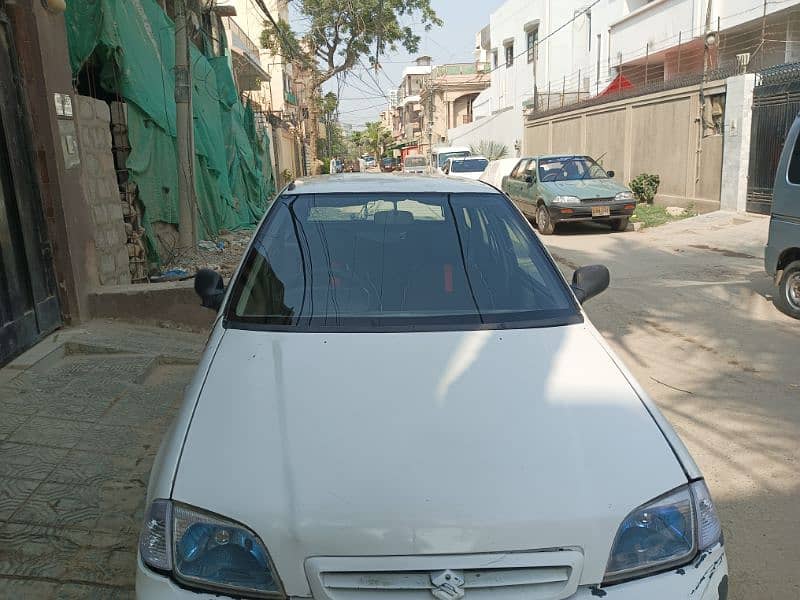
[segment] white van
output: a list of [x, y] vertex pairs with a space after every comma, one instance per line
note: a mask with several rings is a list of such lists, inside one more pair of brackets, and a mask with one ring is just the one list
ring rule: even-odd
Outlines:
[[471, 149], [467, 146], [441, 146], [433, 149], [432, 155], [433, 157], [432, 165], [436, 172], [442, 174], [444, 165], [449, 158], [461, 158], [471, 156]]

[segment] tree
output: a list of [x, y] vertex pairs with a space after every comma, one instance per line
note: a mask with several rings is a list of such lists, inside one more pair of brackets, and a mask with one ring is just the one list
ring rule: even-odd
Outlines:
[[312, 169], [317, 170], [317, 155], [319, 104], [315, 100], [320, 98], [322, 84], [340, 74], [349, 72], [365, 57], [374, 67], [377, 57], [388, 50], [395, 51], [401, 46], [410, 53], [418, 52], [420, 40], [411, 27], [400, 25], [399, 16], [416, 16], [426, 30], [443, 23], [430, 5], [430, 0], [297, 0], [296, 11], [308, 25], [307, 31], [298, 35], [291, 28], [287, 22], [281, 19], [274, 26], [270, 25], [262, 32], [261, 43], [263, 47], [294, 61], [308, 76], [310, 149]]
[[476, 145], [470, 145], [471, 154], [483, 156], [491, 161], [505, 158], [508, 154], [508, 149], [506, 145], [494, 141], [486, 140], [482, 140]]
[[367, 147], [373, 152], [377, 160], [381, 158], [388, 147], [393, 141], [392, 133], [380, 122], [368, 122], [363, 133]]

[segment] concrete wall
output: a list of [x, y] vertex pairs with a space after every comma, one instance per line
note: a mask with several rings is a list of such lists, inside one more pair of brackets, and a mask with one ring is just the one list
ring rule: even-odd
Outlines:
[[506, 145], [510, 156], [516, 156], [515, 143], [521, 142], [522, 126], [523, 119], [520, 113], [512, 108], [504, 110], [490, 116], [479, 119], [470, 124], [448, 130], [448, 142], [452, 145], [475, 145], [484, 140], [494, 141]]
[[755, 75], [749, 74], [727, 79], [725, 126], [721, 192], [721, 209], [744, 212], [746, 208], [747, 182], [749, 168], [753, 94], [755, 83]]
[[36, 173], [48, 237], [52, 247], [52, 258], [57, 284], [62, 315], [67, 322], [76, 322], [89, 318], [88, 293], [91, 286], [91, 272], [87, 251], [91, 246], [91, 222], [82, 206], [85, 202], [80, 181], [81, 164], [74, 164], [74, 156], [68, 164], [62, 149], [67, 128], [73, 125], [71, 119], [58, 119], [54, 105], [54, 93], [72, 95], [73, 90], [71, 70], [68, 61], [66, 31], [63, 16], [48, 11], [40, 1], [5, 5], [13, 27], [30, 117], [33, 148], [36, 164]]
[[112, 151], [109, 107], [104, 101], [82, 96], [75, 96], [75, 121], [83, 166], [80, 179], [92, 225], [93, 247], [87, 250], [93, 267], [91, 275], [94, 285], [108, 285], [127, 284], [131, 282], [127, 241]]
[[[657, 201], [682, 206], [693, 202], [699, 211], [719, 209], [722, 162], [723, 137], [719, 135], [700, 136], [700, 89], [697, 85], [586, 108], [528, 121], [523, 146], [523, 154], [560, 153], [585, 153], [602, 160], [603, 167], [616, 171], [616, 179], [626, 183], [641, 173], [655, 173], [661, 178]], [[725, 93], [725, 81], [706, 84], [704, 92], [708, 95]]]

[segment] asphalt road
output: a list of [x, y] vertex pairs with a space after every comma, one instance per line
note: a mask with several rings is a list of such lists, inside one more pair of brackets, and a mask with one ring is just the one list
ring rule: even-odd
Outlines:
[[763, 271], [763, 246], [766, 240], [768, 220], [763, 217], [715, 213], [640, 232], [612, 233], [603, 225], [572, 225], [542, 238], [568, 276], [576, 266], [598, 263], [608, 265], [613, 279], [609, 290], [585, 305], [590, 317], [664, 412], [690, 449], [708, 481], [722, 520], [731, 568], [731, 599], [800, 599], [800, 323], [775, 311], [770, 300], [772, 281]]

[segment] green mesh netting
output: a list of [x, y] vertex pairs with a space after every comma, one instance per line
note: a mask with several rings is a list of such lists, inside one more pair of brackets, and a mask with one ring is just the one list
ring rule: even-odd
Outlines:
[[[151, 258], [159, 260], [151, 224], [156, 221], [178, 224], [176, 113], [174, 98], [174, 24], [154, 0], [87, 0], [67, 3], [66, 21], [71, 67], [76, 76], [90, 56], [99, 63], [100, 84], [107, 92], [119, 94], [128, 104], [128, 129], [131, 151], [127, 164], [131, 179], [138, 185], [140, 199], [145, 209], [143, 219]], [[233, 230], [254, 225], [263, 213], [267, 202], [276, 193], [267, 135], [256, 133], [251, 107], [242, 105], [234, 82], [228, 57], [207, 57], [190, 43], [192, 73], [195, 152], [195, 181], [198, 215], [198, 235], [204, 238], [213, 237], [223, 229]]]

